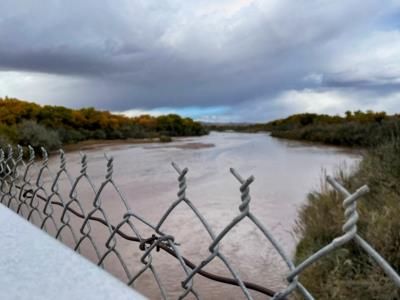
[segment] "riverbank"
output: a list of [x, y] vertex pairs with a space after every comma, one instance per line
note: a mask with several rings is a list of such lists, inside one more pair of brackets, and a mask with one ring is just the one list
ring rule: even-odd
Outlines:
[[270, 128], [271, 136], [281, 138], [304, 141], [317, 142], [330, 145], [350, 147], [374, 147], [388, 140], [397, 132], [400, 125], [400, 121], [394, 120], [390, 120], [379, 123], [372, 122], [370, 123], [357, 123], [351, 122], [340, 124], [317, 124], [287, 129], [278, 128]]
[[[399, 272], [400, 268], [400, 201], [400, 140], [395, 138], [369, 150], [353, 174], [348, 175], [344, 172], [338, 172], [337, 176], [349, 191], [354, 191], [366, 183], [371, 191], [358, 202], [358, 209], [360, 216], [358, 223], [359, 234], [364, 238]], [[316, 299], [380, 299], [384, 300], [400, 298], [400, 292], [375, 263], [354, 243], [349, 244], [320, 260], [300, 275], [300, 280], [312, 293]], [[324, 184], [319, 191], [314, 191], [308, 195], [308, 202], [300, 210], [296, 231], [300, 239], [296, 249], [295, 260], [299, 263], [329, 243], [336, 237], [342, 235], [343, 217], [343, 209], [341, 205], [343, 197]]]
[[63, 147], [63, 150], [67, 152], [81, 151], [99, 149], [106, 147], [110, 147], [124, 145], [132, 145], [149, 144], [149, 146], [145, 147], [146, 149], [163, 148], [175, 148], [193, 150], [206, 148], [215, 147], [215, 145], [211, 143], [207, 143], [191, 142], [179, 143], [185, 138], [174, 138], [167, 142], [161, 141], [160, 138], [152, 138], [134, 139], [129, 139], [107, 140], [88, 140], [80, 142], [73, 144], [68, 144]]
[[371, 112], [364, 113], [359, 111], [354, 113], [348, 112], [345, 117], [313, 114], [300, 114], [291, 116], [287, 118], [270, 122], [264, 126], [270, 131], [272, 136], [281, 138], [319, 142], [332, 145], [352, 147], [375, 147], [399, 135], [400, 121], [400, 115], [395, 115], [389, 116], [382, 112], [377, 113]]
[[65, 151], [69, 152], [76, 151], [80, 151], [96, 149], [108, 146], [124, 145], [131, 144], [139, 144], [156, 143], [160, 142], [159, 138], [144, 138], [140, 139], [128, 138], [128, 139], [102, 140], [93, 139], [82, 141], [72, 144], [67, 144], [62, 147]]

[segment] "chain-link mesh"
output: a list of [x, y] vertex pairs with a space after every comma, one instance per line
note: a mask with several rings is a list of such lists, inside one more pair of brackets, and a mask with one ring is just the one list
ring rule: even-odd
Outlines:
[[[327, 180], [333, 188], [343, 195], [344, 218], [343, 234], [296, 266], [270, 232], [250, 210], [250, 186], [255, 177], [243, 178], [235, 169], [229, 169], [238, 182], [241, 199], [238, 215], [219, 232], [215, 232], [208, 222], [186, 195], [186, 182], [187, 168], [182, 169], [172, 162], [172, 166], [178, 174], [179, 189], [176, 198], [155, 225], [150, 223], [142, 216], [133, 211], [113, 179], [113, 158], [105, 155], [106, 167], [105, 176], [99, 187], [96, 187], [87, 171], [88, 163], [86, 154], [81, 153], [80, 169], [79, 176], [73, 178], [69, 173], [64, 152], [59, 151], [59, 167], [55, 170], [50, 169], [47, 151], [42, 148], [41, 160], [36, 159], [34, 149], [29, 146], [26, 154], [20, 145], [15, 149], [9, 145], [6, 150], [0, 149], [0, 203], [12, 209], [56, 238], [66, 243], [76, 251], [88, 257], [100, 266], [107, 269], [106, 261], [113, 255], [114, 260], [123, 270], [124, 276], [119, 276], [131, 287], [145, 274], [151, 274], [159, 290], [162, 299], [170, 298], [166, 286], [154, 259], [159, 251], [166, 253], [177, 260], [181, 273], [181, 291], [178, 298], [182, 299], [189, 295], [199, 300], [199, 294], [194, 285], [195, 278], [201, 276], [213, 281], [239, 286], [244, 298], [252, 299], [251, 291], [255, 291], [277, 299], [284, 299], [297, 289], [307, 300], [314, 298], [298, 280], [298, 275], [315, 262], [336, 249], [353, 240], [377, 263], [398, 288], [400, 288], [400, 276], [357, 232], [357, 202], [369, 189], [365, 185], [353, 193], [349, 192], [333, 178], [328, 176]], [[280, 291], [274, 291], [266, 287], [242, 280], [237, 271], [220, 250], [220, 243], [229, 232], [245, 219], [251, 222], [273, 246], [288, 267], [287, 287]], [[210, 253], [197, 265], [182, 255], [180, 241], [176, 241], [174, 236], [162, 230], [163, 225], [175, 209], [182, 205], [187, 206], [198, 219], [211, 239], [208, 249]], [[104, 190], [111, 188], [117, 195], [113, 202], [119, 201], [123, 210], [118, 219], [111, 218], [104, 204]], [[226, 268], [231, 277], [225, 277], [205, 271], [205, 266], [218, 259]], [[134, 266], [127, 261], [127, 257], [121, 254], [121, 247], [131, 247], [132, 252], [137, 252], [139, 263]], [[78, 190], [83, 182], [91, 191], [92, 197], [80, 198]], [[98, 226], [102, 226], [103, 243], [93, 229]]]

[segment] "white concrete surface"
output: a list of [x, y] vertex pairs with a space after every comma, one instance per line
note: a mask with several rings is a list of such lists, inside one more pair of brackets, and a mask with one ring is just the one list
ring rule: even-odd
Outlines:
[[83, 299], [87, 300], [116, 299], [120, 300], [129, 299], [146, 299], [138, 293], [88, 260], [81, 256], [19, 216], [12, 211], [0, 204], [0, 299], [9, 300], [37, 300], [57, 299], [62, 300]]

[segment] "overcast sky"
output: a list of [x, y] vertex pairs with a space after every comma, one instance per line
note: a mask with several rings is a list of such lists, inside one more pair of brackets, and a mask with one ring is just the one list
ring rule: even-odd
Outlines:
[[0, 0], [0, 97], [6, 95], [40, 103], [76, 107], [90, 106], [133, 115], [144, 113], [156, 114], [174, 112], [200, 120], [213, 121], [266, 121], [299, 112], [342, 113], [347, 110], [366, 109], [385, 110], [391, 113], [400, 112], [400, 1], [365, 0], [327, 1], [313, 0], [174, 0], [168, 1], [148, 0]]

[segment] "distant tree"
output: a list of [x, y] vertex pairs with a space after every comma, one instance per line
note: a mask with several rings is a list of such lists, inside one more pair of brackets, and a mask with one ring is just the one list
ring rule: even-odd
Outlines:
[[48, 105], [42, 106], [12, 98], [7, 97], [5, 98], [0, 98], [0, 123], [4, 128], [0, 128], [0, 134], [6, 137], [13, 142], [20, 141], [25, 144], [35, 144], [39, 139], [42, 143], [46, 142], [49, 147], [56, 147], [60, 141], [63, 143], [73, 143], [87, 139], [123, 139], [131, 137], [137, 138], [150, 137], [156, 137], [162, 134], [173, 136], [181, 135], [180, 136], [205, 134], [207, 132], [202, 125], [188, 118], [184, 119], [177, 115], [169, 115], [160, 117], [156, 117], [145, 115], [134, 118], [113, 114], [107, 111], [101, 111], [97, 110], [92, 107], [75, 110], [59, 106], [52, 106]]

